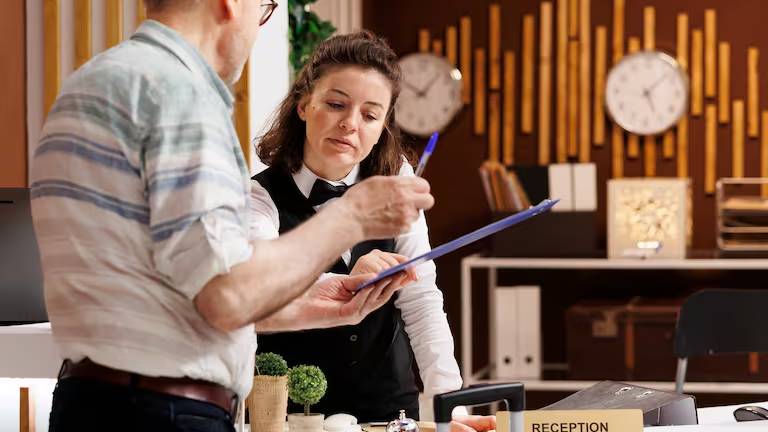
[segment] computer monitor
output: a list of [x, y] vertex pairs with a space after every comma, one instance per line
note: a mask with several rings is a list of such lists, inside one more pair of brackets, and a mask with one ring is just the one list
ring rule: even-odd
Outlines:
[[13, 325], [48, 321], [44, 303], [42, 277], [38, 249], [32, 223], [29, 192], [28, 188], [0, 188], [0, 325]]

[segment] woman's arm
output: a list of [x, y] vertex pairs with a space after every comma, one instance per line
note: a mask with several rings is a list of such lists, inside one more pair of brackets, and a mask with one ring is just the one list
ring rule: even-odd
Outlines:
[[[443, 295], [436, 285], [436, 271], [434, 262], [430, 261], [415, 268], [418, 280], [402, 288], [394, 305], [400, 309], [416, 360], [424, 387], [425, 396], [431, 401], [432, 395], [462, 388], [462, 381], [458, 365], [454, 356], [454, 343], [443, 305]], [[396, 253], [410, 257], [417, 256], [431, 249], [428, 234], [428, 227], [422, 211], [409, 231], [396, 238]], [[413, 171], [409, 165], [404, 164], [400, 176], [413, 176]]]

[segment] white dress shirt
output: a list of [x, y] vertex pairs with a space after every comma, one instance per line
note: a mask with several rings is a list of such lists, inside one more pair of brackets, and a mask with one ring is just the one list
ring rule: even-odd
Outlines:
[[[436, 271], [434, 262], [429, 261], [416, 267], [418, 280], [402, 288], [395, 302], [395, 306], [400, 309], [405, 326], [405, 330], [409, 337], [424, 387], [424, 396], [431, 402], [433, 395], [459, 389], [462, 383], [458, 366], [454, 356], [454, 345], [452, 336], [443, 307], [443, 295], [436, 285]], [[279, 229], [279, 216], [278, 211], [269, 194], [255, 179], [252, 184], [249, 212], [250, 235], [252, 240], [277, 238]], [[427, 224], [422, 211], [409, 231], [395, 238], [395, 252], [408, 257], [414, 257], [430, 250]], [[319, 177], [310, 170], [306, 165], [302, 165], [301, 169], [293, 175], [294, 182], [304, 196], [308, 197], [315, 182]], [[355, 167], [342, 181], [331, 181], [323, 179], [334, 185], [351, 185], [359, 181], [359, 165]], [[406, 162], [401, 167], [399, 175], [414, 176], [412, 167]], [[431, 403], [421, 415], [422, 419], [432, 418]], [[350, 261], [351, 251], [347, 251], [341, 256], [348, 265]], [[313, 208], [318, 212], [337, 197]]]

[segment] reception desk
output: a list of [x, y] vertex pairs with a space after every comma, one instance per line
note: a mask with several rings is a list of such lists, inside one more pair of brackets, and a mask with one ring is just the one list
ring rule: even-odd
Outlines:
[[[48, 419], [56, 376], [62, 360], [52, 338], [50, 325], [46, 323], [22, 326], [0, 327], [0, 431], [18, 431], [20, 422], [19, 417], [19, 388], [28, 387], [34, 404], [34, 420], [37, 432], [48, 430]], [[768, 430], [768, 421], [735, 423], [732, 413], [737, 406], [726, 406], [722, 407], [700, 408], [698, 412], [700, 425], [692, 426], [650, 427], [645, 430], [651, 432], [737, 431]], [[768, 402], [755, 404], [768, 408]]]

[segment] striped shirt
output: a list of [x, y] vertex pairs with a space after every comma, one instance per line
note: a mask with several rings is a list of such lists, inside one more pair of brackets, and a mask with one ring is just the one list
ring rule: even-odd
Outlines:
[[226, 334], [214, 329], [198, 314], [192, 300], [210, 279], [249, 259], [253, 250], [247, 239], [247, 200], [250, 186], [248, 172], [231, 119], [234, 96], [197, 50], [173, 30], [155, 21], [145, 21], [131, 39], [99, 55], [75, 72], [65, 83], [47, 119], [32, 161], [32, 209], [44, 276], [46, 304], [54, 335], [64, 357], [77, 360], [87, 357], [101, 365], [151, 376], [187, 377], [219, 383], [245, 397], [250, 389], [256, 343], [253, 325]]

